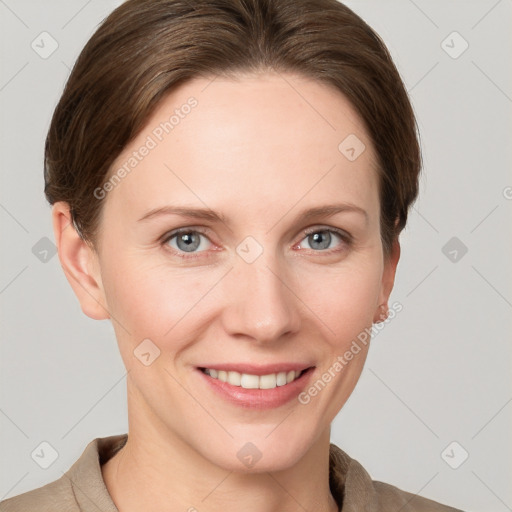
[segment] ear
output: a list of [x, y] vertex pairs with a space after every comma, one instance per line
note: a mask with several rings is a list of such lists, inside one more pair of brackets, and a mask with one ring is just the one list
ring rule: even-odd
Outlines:
[[83, 312], [91, 318], [98, 320], [110, 318], [106, 303], [101, 276], [98, 256], [91, 246], [82, 239], [76, 230], [72, 220], [68, 203], [61, 201], [55, 203], [52, 208], [52, 216], [53, 228], [60, 262], [67, 279], [79, 301]]
[[388, 300], [394, 285], [396, 270], [401, 250], [397, 236], [393, 242], [389, 256], [385, 259], [382, 279], [381, 284], [381, 290], [379, 296], [378, 306], [374, 314], [373, 322], [376, 323], [384, 321], [388, 313]]

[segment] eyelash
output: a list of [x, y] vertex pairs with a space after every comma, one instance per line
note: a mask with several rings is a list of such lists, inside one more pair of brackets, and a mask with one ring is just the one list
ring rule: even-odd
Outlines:
[[[186, 253], [176, 250], [167, 245], [173, 238], [181, 234], [198, 233], [208, 238], [205, 231], [200, 228], [179, 228], [165, 235], [160, 244], [164, 246], [174, 254], [184, 259], [192, 259], [200, 257], [203, 257], [202, 253], [207, 251], [200, 251], [196, 253], [188, 253], [191, 255], [185, 255]], [[303, 237], [299, 242], [299, 243], [310, 235], [322, 232], [329, 232], [339, 236], [343, 242], [349, 248], [353, 242], [353, 237], [347, 232], [336, 228], [328, 227], [314, 227], [316, 228], [307, 229], [302, 233]], [[320, 250], [316, 251], [311, 249], [308, 250], [325, 255], [331, 255], [337, 252], [341, 252], [343, 248], [339, 249]]]

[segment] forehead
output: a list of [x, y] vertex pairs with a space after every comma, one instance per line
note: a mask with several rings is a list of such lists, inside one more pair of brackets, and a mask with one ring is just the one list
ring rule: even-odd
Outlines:
[[124, 168], [123, 178], [109, 194], [107, 203], [110, 208], [123, 206], [133, 212], [149, 207], [171, 204], [178, 199], [201, 206], [212, 203], [243, 204], [264, 210], [270, 205], [291, 204], [304, 195], [330, 200], [346, 199], [354, 202], [373, 203], [376, 196], [376, 178], [374, 149], [360, 117], [347, 99], [332, 86], [296, 75], [268, 73], [227, 78], [197, 78], [180, 85], [164, 98], [141, 131], [116, 159], [111, 172]]

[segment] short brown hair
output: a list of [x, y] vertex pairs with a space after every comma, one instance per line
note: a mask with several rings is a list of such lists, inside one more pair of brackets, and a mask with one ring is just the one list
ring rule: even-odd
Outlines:
[[106, 18], [86, 44], [75, 64], [53, 116], [45, 144], [45, 192], [48, 202], [65, 201], [69, 204], [73, 222], [80, 236], [94, 247], [103, 204], [92, 192], [108, 180], [111, 165], [124, 148], [139, 132], [164, 96], [179, 84], [196, 77], [277, 70], [299, 74], [336, 87], [350, 102], [362, 118], [375, 149], [378, 161], [382, 243], [385, 255], [389, 255], [393, 241], [405, 227], [409, 208], [417, 197], [421, 158], [416, 119], [404, 85], [385, 45], [377, 34], [354, 12], [336, 0], [128, 0]]

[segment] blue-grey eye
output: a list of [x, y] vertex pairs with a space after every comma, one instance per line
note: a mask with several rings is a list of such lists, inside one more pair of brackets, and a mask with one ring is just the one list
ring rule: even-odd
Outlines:
[[317, 230], [308, 234], [304, 239], [308, 241], [309, 248], [316, 250], [323, 250], [331, 248], [331, 244], [336, 237], [342, 241], [341, 235], [334, 231], [327, 229], [322, 230]]
[[202, 243], [202, 240], [208, 240], [205, 236], [200, 233], [196, 231], [183, 231], [172, 234], [168, 239], [167, 242], [174, 249], [180, 251], [189, 253], [197, 251], [198, 247], [204, 249], [204, 243]]

